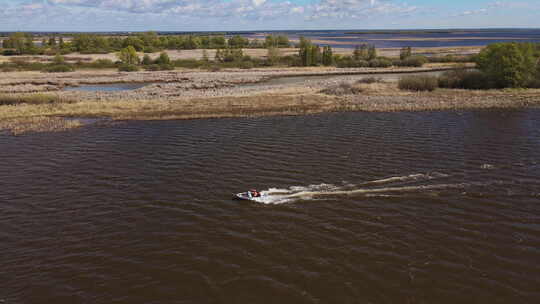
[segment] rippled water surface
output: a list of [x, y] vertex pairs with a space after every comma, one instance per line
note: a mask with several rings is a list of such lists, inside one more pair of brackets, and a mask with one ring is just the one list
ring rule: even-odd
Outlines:
[[[108, 126], [96, 125], [69, 132], [15, 137], [0, 135], [1, 158], [0, 167], [0, 303], [539, 303], [540, 293], [540, 110], [400, 113], [340, 113], [311, 116], [185, 121], [129, 122]], [[232, 194], [254, 187], [263, 190], [266, 196], [259, 202], [231, 201]]]

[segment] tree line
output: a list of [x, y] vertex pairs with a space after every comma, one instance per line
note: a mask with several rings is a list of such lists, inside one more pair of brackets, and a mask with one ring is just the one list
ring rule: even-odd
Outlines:
[[74, 34], [69, 41], [63, 37], [52, 36], [44, 39], [38, 44], [34, 43], [34, 37], [27, 33], [12, 33], [2, 44], [4, 55], [45, 54], [53, 55], [57, 53], [66, 54], [77, 52], [88, 54], [94, 54], [116, 52], [131, 46], [138, 52], [150, 53], [168, 50], [208, 49], [239, 48], [266, 48], [270, 47], [285, 48], [292, 46], [287, 36], [277, 35], [268, 35], [262, 41], [258, 39], [250, 39], [237, 35], [230, 37], [219, 35], [159, 35], [154, 32], [146, 32], [124, 37], [112, 36], [111, 37], [93, 34]]

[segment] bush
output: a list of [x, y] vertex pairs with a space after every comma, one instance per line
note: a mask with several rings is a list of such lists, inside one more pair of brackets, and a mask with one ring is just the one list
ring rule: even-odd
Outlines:
[[173, 66], [169, 64], [154, 64], [150, 65], [144, 66], [144, 69], [148, 71], [157, 71], [170, 70], [174, 70], [174, 66]]
[[86, 64], [84, 64], [84, 66], [88, 66], [94, 68], [115, 68], [116, 66], [116, 65], [112, 60], [108, 59], [98, 59], [93, 62]]
[[369, 67], [371, 63], [365, 60], [356, 60], [349, 56], [348, 56], [340, 58], [336, 58], [336, 66], [339, 68], [356, 68]]
[[393, 65], [392, 61], [389, 60], [385, 58], [378, 58], [380, 59], [375, 59], [370, 61], [369, 64], [370, 67], [377, 68], [383, 68], [390, 67]]
[[428, 62], [427, 58], [423, 56], [412, 56], [405, 59], [395, 61], [394, 64], [398, 66], [413, 67], [421, 67]]
[[369, 77], [363, 78], [355, 82], [358, 84], [364, 83], [365, 84], [378, 83], [382, 82], [382, 78], [371, 76]]
[[450, 55], [441, 56], [437, 56], [425, 57], [428, 61], [428, 62], [435, 63], [462, 63], [475, 62], [475, 56], [471, 55], [464, 55], [458, 56], [452, 55], [448, 54]]
[[438, 86], [438, 81], [437, 77], [425, 75], [418, 76], [407, 76], [400, 78], [398, 85], [400, 90], [419, 91], [431, 91], [435, 90]]
[[324, 89], [319, 92], [329, 95], [335, 95], [339, 96], [344, 95], [352, 95], [357, 94], [362, 92], [363, 91], [359, 88], [353, 86], [349, 83], [342, 83], [335, 85]]
[[254, 67], [254, 66], [253, 62], [249, 61], [244, 61], [239, 64], [239, 68], [244, 69], [250, 69]]
[[3, 51], [3, 56], [13, 56], [18, 55], [17, 51], [15, 50], [8, 49]]
[[119, 66], [118, 70], [124, 72], [134, 72], [139, 71], [139, 67], [135, 65], [131, 64], [121, 64], [123, 65]]
[[54, 64], [56, 65], [52, 65], [45, 68], [44, 71], [50, 73], [58, 73], [67, 72], [71, 72], [75, 69], [73, 67], [67, 64]]
[[479, 71], [473, 71], [461, 69], [459, 70], [447, 71], [439, 77], [438, 82], [439, 87], [444, 88], [476, 89], [491, 89], [497, 87], [495, 82], [487, 75]]
[[200, 61], [195, 59], [180, 59], [172, 61], [173, 66], [177, 67], [188, 68], [198, 68], [204, 65], [205, 63], [204, 61]]

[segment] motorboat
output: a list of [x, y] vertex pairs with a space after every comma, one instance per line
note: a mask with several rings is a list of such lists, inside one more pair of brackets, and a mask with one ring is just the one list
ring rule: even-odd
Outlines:
[[254, 189], [253, 189], [246, 192], [238, 193], [234, 195], [234, 199], [243, 200], [257, 201], [259, 199], [263, 197], [263, 194], [262, 194], [258, 191]]

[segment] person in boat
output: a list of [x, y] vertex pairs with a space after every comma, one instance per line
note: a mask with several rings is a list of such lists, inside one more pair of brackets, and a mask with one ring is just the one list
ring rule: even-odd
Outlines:
[[248, 192], [249, 196], [252, 197], [259, 197], [261, 196], [260, 192], [256, 191], [258, 190], [253, 189], [249, 191]]

